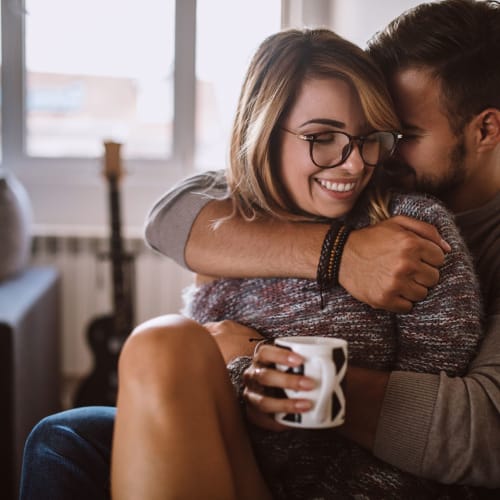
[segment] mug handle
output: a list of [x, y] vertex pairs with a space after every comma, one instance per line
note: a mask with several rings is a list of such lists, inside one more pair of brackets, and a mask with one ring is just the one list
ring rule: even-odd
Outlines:
[[320, 378], [321, 382], [318, 400], [322, 403], [316, 405], [311, 412], [315, 421], [324, 422], [330, 418], [327, 412], [328, 405], [331, 398], [331, 394], [334, 390], [336, 382], [336, 377], [337, 375], [335, 366], [330, 357], [323, 357], [318, 358], [321, 373]]

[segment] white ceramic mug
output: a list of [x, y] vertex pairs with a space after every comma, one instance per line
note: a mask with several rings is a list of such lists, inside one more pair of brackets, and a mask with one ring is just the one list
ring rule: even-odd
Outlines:
[[335, 427], [343, 424], [345, 417], [345, 399], [343, 387], [343, 382], [347, 367], [347, 342], [342, 339], [330, 337], [308, 336], [291, 336], [274, 339], [275, 345], [292, 351], [303, 356], [305, 360], [303, 364], [297, 367], [290, 367], [282, 365], [277, 365], [277, 369], [290, 373], [304, 375], [316, 380], [316, 386], [313, 390], [299, 391], [287, 389], [283, 391], [282, 397], [305, 399], [311, 400], [314, 405], [311, 410], [303, 413], [275, 413], [275, 419], [282, 424], [293, 427], [306, 428], [322, 428]]

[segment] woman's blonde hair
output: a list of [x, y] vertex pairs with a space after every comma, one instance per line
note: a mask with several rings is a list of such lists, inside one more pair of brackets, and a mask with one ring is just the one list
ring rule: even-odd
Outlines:
[[[364, 114], [369, 125], [376, 130], [397, 130], [399, 126], [383, 76], [365, 52], [360, 48], [327, 29], [283, 30], [268, 37], [258, 48], [249, 65], [240, 96], [231, 135], [230, 162], [227, 175], [234, 211], [247, 219], [253, 219], [264, 214], [290, 220], [309, 218], [291, 202], [280, 178], [277, 156], [279, 152], [279, 132], [280, 124], [293, 105], [302, 83], [307, 79], [339, 78], [348, 82], [358, 94]], [[374, 193], [371, 197], [372, 215], [377, 219], [387, 217], [386, 202]]]

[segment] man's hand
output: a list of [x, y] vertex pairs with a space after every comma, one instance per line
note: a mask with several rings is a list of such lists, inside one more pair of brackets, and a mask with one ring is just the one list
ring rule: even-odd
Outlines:
[[380, 223], [352, 232], [347, 240], [342, 257], [339, 275], [339, 282], [351, 295], [374, 308], [400, 313], [410, 312], [414, 302], [423, 300], [427, 296], [428, 290], [439, 281], [439, 268], [444, 262], [445, 252], [451, 251], [449, 245], [443, 240], [434, 226], [405, 216], [396, 216]]
[[218, 322], [208, 322], [203, 325], [211, 333], [219, 347], [219, 348], [227, 365], [233, 359], [239, 356], [252, 356], [256, 343], [249, 339], [264, 339], [257, 331], [233, 321], [229, 320], [225, 320]]

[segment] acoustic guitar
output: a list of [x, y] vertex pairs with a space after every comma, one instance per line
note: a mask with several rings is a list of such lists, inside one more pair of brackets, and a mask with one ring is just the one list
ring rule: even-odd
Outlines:
[[109, 194], [110, 226], [110, 251], [109, 256], [111, 261], [113, 310], [112, 314], [95, 318], [90, 324], [87, 331], [87, 340], [93, 354], [93, 367], [91, 372], [83, 381], [76, 391], [74, 406], [104, 405], [114, 406], [116, 402], [118, 383], [117, 368], [119, 355], [124, 342], [133, 327], [133, 255], [125, 253], [121, 233], [119, 182], [122, 176], [122, 171], [120, 153], [121, 144], [107, 141], [104, 145], [105, 150], [104, 161], [104, 175], [108, 182]]

